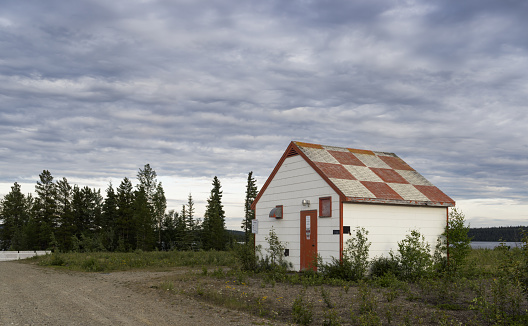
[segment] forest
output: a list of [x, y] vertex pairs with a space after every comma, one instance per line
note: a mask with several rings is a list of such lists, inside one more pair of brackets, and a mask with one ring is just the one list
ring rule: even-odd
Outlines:
[[[35, 187], [35, 195], [22, 193], [20, 185], [15, 182], [10, 191], [0, 202], [0, 250], [50, 250], [62, 252], [111, 251], [124, 252], [138, 250], [226, 250], [236, 241], [234, 233], [226, 230], [220, 180], [215, 175], [203, 219], [195, 217], [195, 206], [191, 193], [179, 212], [175, 210], [167, 210], [167, 201], [162, 184], [158, 182], [156, 172], [147, 164], [137, 172], [137, 186], [133, 186], [129, 178], [124, 178], [116, 189], [109, 183], [104, 198], [100, 189], [93, 189], [86, 186], [71, 185], [65, 177], [56, 181], [47, 169], [41, 173]], [[250, 231], [251, 211], [249, 207], [256, 196], [256, 182], [251, 171], [248, 175], [248, 183], [246, 195], [246, 216], [241, 226], [248, 239]]]
[[521, 242], [525, 233], [528, 232], [528, 226], [506, 226], [504, 227], [494, 227], [472, 228], [469, 229], [468, 236], [474, 241], [492, 241], [517, 242]]

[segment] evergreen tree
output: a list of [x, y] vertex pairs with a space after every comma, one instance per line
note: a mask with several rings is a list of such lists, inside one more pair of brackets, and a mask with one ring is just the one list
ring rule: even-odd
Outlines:
[[178, 214], [174, 210], [170, 210], [169, 212], [165, 214], [162, 224], [162, 231], [161, 235], [162, 241], [161, 240], [162, 246], [161, 245], [162, 250], [171, 250], [175, 248], [175, 239], [176, 219], [178, 218]]
[[72, 236], [76, 234], [77, 228], [75, 221], [75, 218], [72, 205], [73, 195], [72, 188], [65, 177], [56, 183], [57, 187], [57, 198], [56, 196], [58, 213], [58, 227], [55, 233], [54, 231], [55, 242], [59, 250], [64, 251], [68, 251], [72, 250]]
[[167, 202], [162, 184], [160, 181], [157, 186], [156, 190], [153, 196], [153, 211], [154, 219], [156, 223], [158, 234], [158, 246], [161, 250], [162, 241], [161, 236], [162, 224], [165, 213], [167, 206]]
[[31, 249], [35, 249], [44, 250], [48, 249], [52, 236], [57, 224], [58, 217], [56, 196], [57, 190], [56, 184], [53, 182], [53, 178], [51, 174], [48, 170], [44, 170], [39, 176], [39, 180], [34, 188], [37, 195], [34, 206], [35, 230], [35, 236], [34, 243]]
[[103, 234], [103, 245], [109, 250], [115, 250], [117, 244], [116, 241], [116, 224], [118, 213], [117, 196], [111, 182], [106, 190], [106, 196], [103, 203], [102, 213], [102, 217], [101, 226]]
[[27, 249], [26, 234], [25, 230], [26, 230], [29, 220], [30, 214], [30, 201], [22, 194], [20, 185], [15, 182], [10, 191], [3, 199], [0, 204], [0, 217], [3, 221], [3, 226], [0, 230], [0, 250], [23, 250]]
[[197, 245], [197, 234], [198, 230], [196, 221], [194, 219], [195, 208], [194, 207], [194, 202], [191, 194], [189, 192], [188, 198], [186, 215], [184, 219], [184, 225], [185, 229], [184, 238], [184, 248], [187, 250], [195, 248]]
[[126, 251], [133, 248], [135, 244], [132, 222], [133, 220], [134, 206], [134, 196], [132, 184], [126, 176], [117, 189], [117, 207], [116, 232], [118, 239], [118, 251]]
[[251, 209], [251, 205], [252, 205], [257, 195], [256, 179], [253, 178], [253, 172], [251, 171], [248, 175], [247, 183], [246, 188], [246, 194], [244, 210], [245, 210], [245, 216], [241, 227], [245, 234], [245, 244], [247, 245], [250, 241], [252, 233], [252, 221], [255, 217], [255, 212]]
[[211, 191], [210, 197], [207, 201], [207, 205], [202, 226], [202, 241], [204, 249], [225, 250], [227, 239], [225, 225], [225, 214], [221, 200], [222, 198], [222, 194], [220, 182], [216, 176], [215, 176], [212, 183], [213, 187]]
[[136, 249], [146, 250], [150, 250], [153, 248], [155, 241], [155, 232], [154, 228], [155, 222], [152, 217], [152, 211], [149, 205], [146, 193], [143, 187], [141, 185], [138, 190], [135, 192], [133, 208], [134, 206], [133, 219], [135, 228], [134, 228], [136, 240]]

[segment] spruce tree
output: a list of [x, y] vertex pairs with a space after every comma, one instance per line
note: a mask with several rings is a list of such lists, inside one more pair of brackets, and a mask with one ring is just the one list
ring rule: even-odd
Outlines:
[[22, 194], [20, 185], [16, 181], [11, 188], [11, 192], [6, 195], [1, 202], [0, 207], [0, 217], [3, 221], [3, 226], [0, 230], [0, 250], [24, 250], [28, 249], [26, 239], [27, 239], [25, 230], [29, 221], [30, 213], [29, 211], [30, 207], [30, 201]]
[[116, 224], [118, 213], [117, 196], [111, 182], [106, 190], [106, 196], [103, 203], [101, 226], [103, 234], [103, 243], [106, 248], [111, 251], [115, 250], [117, 244], [116, 241]]
[[255, 199], [257, 195], [256, 179], [253, 178], [253, 172], [251, 171], [248, 175], [247, 183], [246, 188], [246, 194], [244, 210], [245, 210], [245, 216], [241, 227], [245, 234], [245, 244], [247, 245], [250, 241], [251, 236], [252, 232], [252, 221], [255, 217], [255, 212], [250, 208]]
[[57, 192], [58, 222], [58, 228], [54, 233], [55, 241], [58, 246], [58, 249], [62, 251], [70, 251], [72, 248], [71, 240], [73, 235], [75, 235], [77, 228], [72, 204], [73, 196], [72, 188], [65, 177], [56, 183], [57, 187]]
[[53, 177], [48, 170], [44, 170], [39, 176], [39, 180], [34, 188], [37, 195], [35, 199], [34, 211], [35, 225], [35, 235], [34, 244], [32, 249], [47, 250], [57, 223], [58, 216], [56, 196], [57, 190], [56, 184], [53, 181]]
[[133, 248], [135, 244], [135, 240], [133, 236], [133, 227], [132, 223], [133, 219], [134, 203], [134, 196], [132, 184], [126, 176], [117, 189], [117, 208], [116, 231], [118, 242], [118, 251], [126, 251]]
[[157, 185], [155, 192], [153, 196], [153, 216], [156, 223], [158, 234], [158, 248], [161, 249], [162, 243], [161, 235], [162, 225], [163, 220], [167, 206], [167, 202], [162, 184], [160, 181]]
[[225, 250], [227, 238], [225, 226], [225, 214], [221, 200], [222, 198], [222, 194], [220, 182], [216, 176], [215, 176], [212, 183], [213, 187], [209, 198], [207, 201], [207, 205], [202, 226], [202, 241], [204, 249]]

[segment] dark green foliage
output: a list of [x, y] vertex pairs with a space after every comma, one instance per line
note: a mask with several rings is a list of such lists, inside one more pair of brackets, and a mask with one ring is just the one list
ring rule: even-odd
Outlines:
[[398, 243], [398, 255], [391, 255], [391, 257], [399, 262], [399, 268], [398, 277], [404, 280], [415, 281], [426, 276], [432, 265], [432, 258], [429, 244], [425, 242], [424, 237], [416, 230], [412, 230], [410, 235], [407, 235], [405, 239]]
[[241, 228], [243, 229], [245, 236], [245, 242], [247, 245], [252, 237], [252, 231], [251, 229], [252, 225], [252, 221], [255, 217], [255, 212], [250, 208], [256, 198], [257, 194], [256, 179], [255, 180], [252, 175], [254, 173], [251, 171], [248, 175], [246, 190], [245, 207], [244, 205], [245, 216]]
[[398, 275], [399, 269], [398, 260], [390, 257], [378, 257], [371, 262], [370, 271], [372, 277], [382, 277], [388, 275]]
[[57, 197], [57, 189], [56, 185], [53, 181], [53, 177], [49, 171], [45, 170], [39, 175], [39, 180], [34, 188], [37, 195], [33, 207], [33, 214], [36, 237], [32, 239], [30, 249], [45, 250], [49, 248], [49, 245], [53, 231], [57, 225], [58, 216]]
[[496, 242], [500, 241], [513, 242], [522, 242], [523, 236], [523, 232], [528, 232], [528, 226], [506, 226], [504, 227], [496, 227], [474, 228], [469, 228], [468, 232], [468, 236], [474, 241], [491, 241]]
[[211, 249], [216, 250], [222, 250], [226, 249], [227, 237], [225, 226], [225, 213], [223, 209], [221, 185], [217, 177], [215, 176], [212, 183], [213, 187], [209, 198], [207, 201], [207, 205], [202, 226], [202, 241], [204, 249], [209, 250]]
[[367, 238], [368, 231], [363, 228], [358, 227], [356, 230], [355, 236], [347, 241], [345, 249], [343, 251], [343, 256], [342, 261], [332, 257], [332, 262], [324, 265], [321, 260], [318, 263], [318, 269], [326, 278], [333, 278], [351, 281], [356, 281], [364, 278], [368, 270], [369, 263], [368, 258], [370, 243]]
[[3, 221], [3, 225], [0, 229], [0, 250], [25, 250], [27, 243], [27, 234], [24, 232], [30, 219], [31, 197], [27, 197], [23, 195], [19, 184], [15, 182], [11, 188], [11, 192], [6, 195], [0, 204], [0, 217]]
[[464, 265], [466, 258], [471, 250], [470, 243], [472, 239], [468, 236], [469, 228], [470, 227], [465, 225], [465, 217], [463, 213], [455, 208], [452, 208], [450, 212], [447, 226], [443, 236], [447, 238], [448, 244], [448, 268], [455, 273], [460, 267]]

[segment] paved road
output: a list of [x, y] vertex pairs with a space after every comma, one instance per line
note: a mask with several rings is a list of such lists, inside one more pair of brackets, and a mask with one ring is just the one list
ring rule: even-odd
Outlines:
[[179, 295], [172, 296], [168, 299], [163, 299], [153, 291], [136, 291], [122, 284], [125, 275], [133, 275], [134, 272], [124, 272], [108, 274], [78, 273], [69, 273], [16, 262], [0, 262], [0, 325], [167, 325], [234, 325], [263, 324], [264, 320], [246, 314], [204, 304]]

